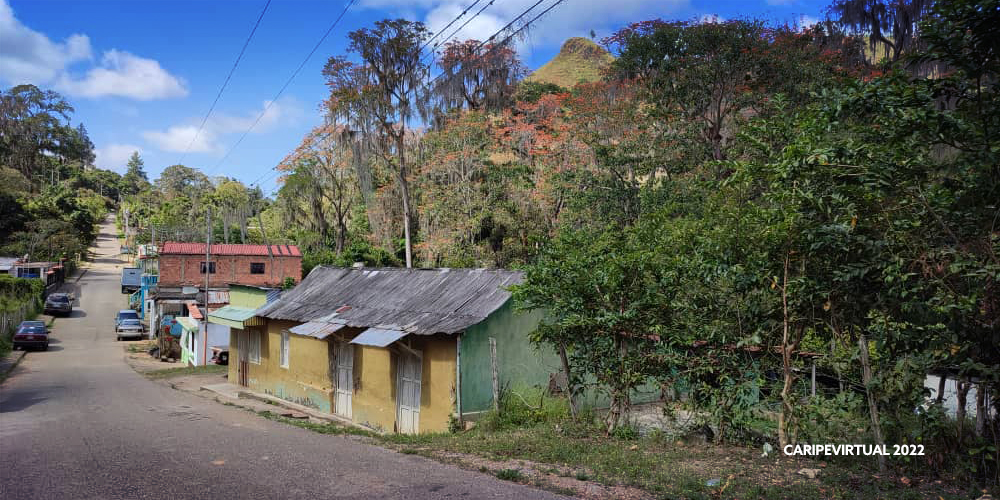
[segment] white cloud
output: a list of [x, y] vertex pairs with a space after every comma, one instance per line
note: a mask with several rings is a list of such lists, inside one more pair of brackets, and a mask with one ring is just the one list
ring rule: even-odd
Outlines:
[[699, 18], [699, 22], [703, 24], [722, 23], [726, 20], [724, 17], [722, 17], [717, 14], [704, 14]]
[[170, 127], [164, 131], [148, 131], [142, 132], [142, 136], [161, 150], [171, 152], [211, 152], [220, 150], [221, 146], [217, 143], [215, 134], [210, 130], [203, 130], [199, 134], [197, 125], [180, 125]]
[[65, 72], [57, 82], [57, 87], [69, 94], [85, 97], [119, 96], [139, 100], [150, 100], [186, 96], [188, 92], [182, 80], [163, 69], [157, 61], [136, 56], [127, 52], [114, 49], [104, 52], [99, 66], [90, 69], [83, 78], [75, 78]]
[[96, 160], [95, 161], [96, 166], [103, 169], [112, 170], [119, 172], [125, 172], [126, 165], [130, 156], [134, 152], [142, 153], [142, 147], [130, 144], [110, 144], [95, 149]]
[[140, 57], [124, 51], [113, 49], [104, 52], [98, 64], [94, 65], [81, 76], [74, 75], [69, 67], [94, 61], [90, 39], [84, 34], [73, 34], [61, 42], [54, 42], [45, 35], [24, 25], [16, 18], [12, 9], [6, 0], [0, 0], [0, 79], [14, 85], [28, 83], [52, 87], [71, 96], [89, 97], [118, 96], [139, 100], [146, 100], [184, 96], [188, 94], [183, 81], [163, 69], [157, 61]]
[[807, 15], [801, 15], [799, 19], [797, 24], [800, 29], [810, 28], [819, 22], [819, 19], [815, 17]]
[[263, 115], [250, 133], [264, 133], [281, 124], [297, 120], [303, 114], [296, 101], [286, 97], [268, 106], [269, 101], [264, 101], [260, 109], [241, 116], [229, 115], [222, 113], [213, 113], [199, 134], [198, 129], [200, 119], [169, 127], [165, 130], [153, 130], [141, 132], [144, 138], [161, 150], [169, 152], [187, 152], [221, 154], [225, 147], [220, 140], [222, 135], [242, 133], [248, 129], [263, 111]]
[[[630, 22], [664, 16], [688, 6], [690, 0], [572, 0], [557, 6], [526, 30], [535, 43], [560, 44], [568, 38], [574, 36], [587, 36], [592, 29], [603, 34]], [[472, 0], [367, 0], [361, 4], [368, 7], [388, 10], [397, 15], [403, 11], [416, 8], [425, 13], [423, 20], [430, 30], [436, 33], [472, 3]], [[453, 38], [458, 40], [471, 39], [484, 40], [533, 5], [538, 0], [505, 0], [493, 4], [474, 19]], [[474, 7], [445, 32], [449, 34], [472, 17], [485, 4], [482, 2]], [[522, 21], [530, 20], [554, 2], [545, 2], [528, 13]]]
[[0, 66], [0, 76], [11, 83], [16, 84], [33, 82], [50, 81], [58, 75], [65, 67], [74, 62], [91, 59], [91, 51], [89, 39], [86, 35], [78, 34], [71, 35], [63, 42], [54, 42], [44, 35], [25, 26], [16, 19], [12, 10], [5, 0], [0, 0]]

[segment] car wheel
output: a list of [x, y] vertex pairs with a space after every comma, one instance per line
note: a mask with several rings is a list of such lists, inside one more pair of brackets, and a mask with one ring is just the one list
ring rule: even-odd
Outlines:
[[43, 351], [47, 351], [49, 347], [48, 344], [47, 344], [43, 346], [41, 350]]
[[117, 341], [121, 341], [122, 340], [122, 336], [118, 335], [117, 337]]

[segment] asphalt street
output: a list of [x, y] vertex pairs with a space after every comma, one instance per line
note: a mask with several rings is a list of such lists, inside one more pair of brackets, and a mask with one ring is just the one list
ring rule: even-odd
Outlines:
[[112, 315], [126, 303], [120, 291], [120, 262], [113, 224], [106, 224], [98, 240], [94, 264], [74, 287], [77, 299], [73, 316], [55, 320], [49, 352], [30, 352], [0, 388], [0, 499], [47, 499], [236, 498], [241, 499], [392, 498], [419, 499], [442, 498], [561, 498], [556, 495], [411, 455], [401, 454], [345, 437], [322, 435], [262, 418], [241, 409], [226, 406], [146, 380], [125, 363], [122, 345], [115, 340]]

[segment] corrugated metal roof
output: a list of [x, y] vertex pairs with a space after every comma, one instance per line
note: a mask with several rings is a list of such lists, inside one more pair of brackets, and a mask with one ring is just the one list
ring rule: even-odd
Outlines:
[[[233, 255], [256, 256], [269, 256], [267, 245], [239, 244], [212, 244], [210, 251], [210, 255]], [[174, 254], [186, 254], [205, 255], [205, 243], [165, 242], [160, 250], [159, 255]], [[298, 247], [294, 245], [271, 245], [271, 251], [274, 256], [302, 256]]]
[[190, 317], [200, 320], [204, 318], [203, 317], [200, 309], [196, 303], [191, 302], [186, 304]]
[[255, 309], [235, 306], [226, 306], [210, 312], [209, 315], [210, 319], [216, 317], [232, 321], [242, 322], [254, 316], [255, 314]]
[[396, 330], [390, 330], [374, 328], [369, 328], [350, 341], [350, 343], [362, 345], [381, 347], [385, 347], [405, 336], [407, 333]]
[[331, 334], [344, 327], [344, 324], [337, 324], [322, 322], [308, 322], [289, 329], [290, 332], [300, 335], [313, 337], [321, 340], [326, 338]]
[[375, 327], [418, 334], [455, 333], [480, 322], [510, 299], [510, 294], [504, 288], [522, 281], [523, 273], [504, 270], [468, 269], [335, 268], [319, 265], [296, 287], [284, 293], [281, 299], [259, 308], [256, 315], [274, 319], [308, 322], [320, 320], [355, 327]]
[[194, 330], [195, 332], [199, 328], [197, 320], [187, 317], [176, 317], [175, 320], [185, 329], [190, 330], [188, 331]]

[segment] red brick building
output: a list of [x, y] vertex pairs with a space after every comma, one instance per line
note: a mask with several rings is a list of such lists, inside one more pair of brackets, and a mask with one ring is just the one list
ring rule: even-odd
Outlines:
[[301, 279], [302, 255], [298, 247], [291, 245], [271, 245], [269, 250], [268, 245], [234, 244], [212, 244], [206, 267], [205, 243], [165, 242], [159, 252], [159, 287], [179, 287], [188, 286], [204, 288], [207, 268], [210, 288], [226, 288], [230, 283], [262, 287], [280, 287], [286, 278], [292, 278], [297, 284]]

